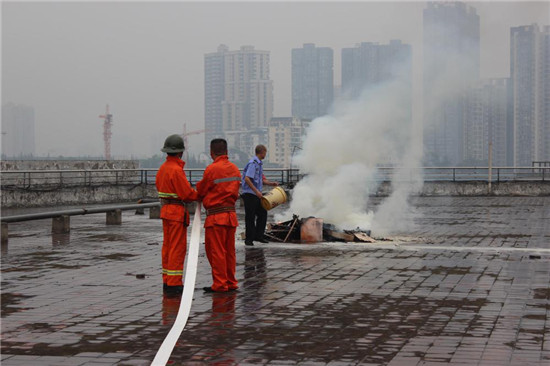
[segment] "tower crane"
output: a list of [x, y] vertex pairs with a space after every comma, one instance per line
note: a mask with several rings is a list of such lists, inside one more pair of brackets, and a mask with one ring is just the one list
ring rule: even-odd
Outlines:
[[183, 160], [187, 161], [188, 159], [188, 136], [199, 134], [207, 132], [207, 130], [205, 129], [191, 131], [187, 132], [186, 122], [185, 124], [184, 122], [183, 129], [183, 134], [181, 135], [184, 141], [185, 150], [184, 151], [183, 156]]
[[103, 129], [104, 147], [104, 151], [105, 159], [107, 160], [111, 160], [111, 138], [112, 134], [111, 130], [112, 122], [112, 114], [109, 113], [109, 106], [107, 103], [106, 108], [106, 113], [103, 115], [101, 115], [98, 117], [104, 119]]

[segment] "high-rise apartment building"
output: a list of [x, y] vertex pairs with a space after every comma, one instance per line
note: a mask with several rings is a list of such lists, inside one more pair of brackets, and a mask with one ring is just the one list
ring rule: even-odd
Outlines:
[[405, 81], [410, 85], [412, 72], [412, 50], [410, 45], [404, 44], [398, 40], [393, 40], [386, 44], [382, 44], [367, 42], [360, 43], [355, 48], [342, 48], [342, 94], [352, 98], [356, 98], [360, 96], [364, 90], [375, 85], [398, 78]]
[[510, 31], [510, 80], [511, 130], [512, 136], [510, 149], [513, 153], [512, 165], [517, 166], [531, 166], [533, 161], [550, 161], [550, 26], [545, 26], [541, 30], [537, 24], [526, 26], [512, 27]]
[[302, 118], [313, 119], [328, 113], [333, 101], [333, 49], [326, 47], [317, 47], [313, 44], [304, 44], [302, 48], [294, 48], [291, 53], [292, 63], [292, 116]]
[[423, 48], [424, 132], [424, 157], [426, 165], [453, 166], [462, 164], [464, 140], [463, 116], [466, 90], [474, 85], [479, 80], [480, 38], [480, 21], [475, 9], [470, 6], [460, 2], [430, 2], [424, 10], [423, 15]]
[[269, 51], [255, 50], [253, 46], [242, 46], [238, 51], [231, 51], [224, 45], [220, 45], [215, 53], [205, 54], [205, 130], [205, 146], [209, 146], [210, 139], [217, 137], [224, 137], [228, 134], [236, 138], [234, 148], [247, 153], [253, 153], [255, 137], [259, 134], [258, 130], [266, 130], [273, 113], [273, 83], [269, 78]]
[[35, 155], [35, 115], [34, 108], [27, 106], [8, 103], [2, 106], [2, 124], [1, 128], [2, 144], [2, 157], [9, 158], [29, 157]]
[[472, 166], [487, 165], [489, 161], [489, 153], [490, 147], [492, 152], [492, 166], [507, 166], [507, 85], [508, 79], [502, 78], [500, 79], [489, 79], [480, 81], [476, 86], [467, 91], [465, 101], [463, 162], [467, 165]]
[[297, 149], [301, 149], [303, 137], [311, 121], [310, 119], [305, 119], [294, 117], [275, 117], [271, 119], [268, 130], [268, 151], [267, 158], [270, 163], [278, 164], [282, 168], [291, 168], [292, 158]]
[[225, 78], [224, 74], [225, 66], [225, 53], [229, 51], [227, 46], [221, 44], [215, 52], [204, 55], [204, 86], [205, 98], [204, 102], [205, 112], [205, 149], [208, 150], [212, 139], [223, 136], [222, 103], [224, 99], [224, 90]]

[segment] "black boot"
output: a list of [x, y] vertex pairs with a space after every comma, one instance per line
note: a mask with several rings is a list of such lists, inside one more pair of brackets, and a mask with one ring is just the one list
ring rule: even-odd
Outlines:
[[183, 290], [183, 286], [182, 285], [176, 286], [170, 286], [165, 284], [164, 283], [163, 288], [164, 293], [172, 295], [177, 295], [182, 294]]

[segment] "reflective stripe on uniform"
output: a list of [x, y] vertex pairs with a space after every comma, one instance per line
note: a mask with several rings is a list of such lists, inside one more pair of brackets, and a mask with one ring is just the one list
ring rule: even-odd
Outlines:
[[178, 195], [176, 193], [172, 193], [158, 192], [158, 196], [161, 198], [170, 198], [168, 197], [172, 198], [176, 197], [177, 199]]
[[164, 269], [163, 267], [162, 273], [167, 275], [170, 276], [179, 276], [183, 275], [183, 270], [172, 270]]
[[241, 181], [241, 177], [239, 176], [237, 177], [229, 177], [217, 179], [213, 181], [215, 185], [216, 184], [224, 182], [237, 181]]

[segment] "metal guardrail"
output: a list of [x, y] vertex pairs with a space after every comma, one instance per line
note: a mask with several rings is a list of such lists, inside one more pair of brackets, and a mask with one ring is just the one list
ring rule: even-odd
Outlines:
[[[154, 184], [157, 169], [104, 169], [100, 170], [25, 170], [1, 171], [1, 189], [30, 189], [34, 188], [47, 189], [56, 189], [61, 187], [82, 186], [117, 185], [145, 185]], [[450, 181], [454, 182], [467, 181], [489, 181], [489, 167], [424, 167], [411, 169], [392, 167], [379, 167], [377, 181], [391, 181], [393, 176], [400, 170], [405, 170], [405, 174], [401, 173], [400, 179], [414, 178], [421, 176], [424, 182], [435, 181]], [[550, 167], [492, 167], [491, 182], [520, 181], [550, 181]], [[303, 176], [298, 169], [264, 169], [265, 176], [270, 180], [274, 180], [285, 186], [294, 186]], [[185, 169], [186, 175], [191, 184], [194, 185], [202, 179], [204, 169]]]
[[[2, 189], [18, 188], [19, 189], [27, 189], [39, 187], [42, 189], [56, 189], [60, 187], [83, 186], [114, 185], [144, 185], [155, 184], [155, 180], [157, 169], [99, 169], [95, 170], [17, 170], [1, 171], [1, 185]], [[268, 179], [277, 181], [283, 185], [294, 185], [300, 178], [298, 169], [264, 169], [264, 173]], [[186, 175], [190, 183], [194, 185], [203, 178], [204, 169], [185, 169]]]
[[113, 206], [107, 206], [54, 211], [34, 213], [1, 217], [1, 243], [3, 248], [8, 242], [9, 237], [8, 230], [9, 223], [13, 223], [27, 221], [52, 218], [52, 233], [68, 233], [70, 230], [70, 216], [91, 214], [106, 213], [106, 225], [121, 224], [121, 211], [134, 209], [143, 213], [143, 209], [150, 208], [150, 218], [160, 218], [160, 208], [161, 204], [158, 202], [152, 202], [136, 204], [129, 204]]
[[19, 222], [52, 218], [63, 216], [70, 216], [91, 214], [104, 213], [119, 210], [128, 210], [150, 208], [160, 206], [160, 202], [148, 202], [150, 203], [133, 204], [87, 208], [54, 211], [10, 216], [1, 217], [0, 221], [7, 223]]
[[494, 183], [516, 181], [550, 181], [550, 167], [492, 167], [490, 172], [488, 167], [424, 167], [412, 169], [402, 168], [390, 168], [383, 167], [378, 168], [379, 174], [378, 179], [382, 181], [391, 181], [395, 173], [400, 169], [405, 171], [405, 174], [401, 174], [402, 179], [407, 179], [412, 180], [420, 174], [424, 182], [460, 182], [473, 181], [488, 182], [490, 181]]

